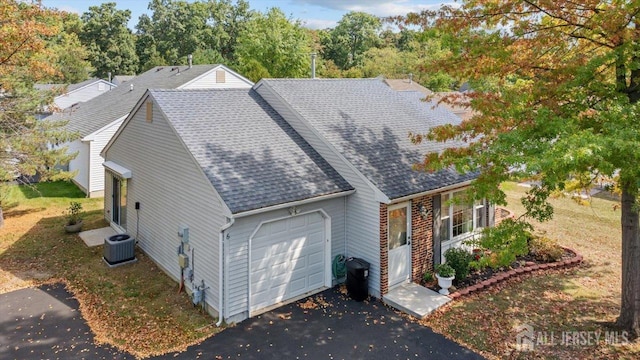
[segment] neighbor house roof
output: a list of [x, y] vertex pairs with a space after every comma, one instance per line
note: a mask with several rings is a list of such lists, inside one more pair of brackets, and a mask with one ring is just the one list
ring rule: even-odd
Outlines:
[[78, 131], [82, 138], [127, 115], [132, 109], [143, 94], [150, 88], [166, 88], [170, 89], [179, 87], [220, 65], [194, 65], [190, 68], [186, 66], [172, 66], [155, 67], [106, 93], [73, 107], [72, 110], [52, 115], [53, 119], [65, 119], [69, 121], [67, 128], [71, 131]]
[[469, 119], [473, 114], [471, 109], [467, 107], [459, 105], [446, 103], [441, 100], [446, 96], [459, 96], [464, 97], [463, 93], [454, 91], [450, 92], [434, 92], [427, 88], [409, 79], [384, 79], [384, 82], [391, 88], [397, 91], [410, 91], [414, 92], [416, 91], [422, 93], [424, 98], [432, 100], [432, 107], [442, 107], [452, 112], [463, 119]]
[[252, 89], [218, 89], [214, 90], [149, 90], [150, 94], [229, 208], [235, 214], [246, 211], [353, 190], [352, 186], [337, 173], [285, 120]]
[[[76, 90], [100, 81], [104, 82], [108, 84], [110, 83], [108, 81], [97, 78], [92, 78], [78, 83], [72, 84], [34, 84], [34, 88], [41, 90], [66, 89], [65, 93], [69, 93]], [[115, 84], [112, 85], [115, 87]]]
[[397, 198], [454, 185], [475, 178], [475, 174], [460, 174], [452, 169], [431, 173], [411, 169], [413, 165], [422, 161], [428, 152], [439, 152], [450, 146], [463, 145], [453, 142], [444, 144], [425, 140], [419, 145], [413, 144], [409, 138], [409, 133], [424, 134], [435, 126], [448, 123], [457, 124], [462, 120], [446, 109], [422, 100], [423, 94], [416, 92], [396, 92], [379, 79], [263, 79], [255, 87], [268, 86], [302, 118], [379, 189], [390, 199]]

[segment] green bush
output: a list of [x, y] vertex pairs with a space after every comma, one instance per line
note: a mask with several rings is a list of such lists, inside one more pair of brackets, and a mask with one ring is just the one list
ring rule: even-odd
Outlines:
[[534, 256], [536, 260], [543, 262], [553, 262], [561, 260], [564, 253], [564, 249], [557, 244], [555, 240], [550, 239], [546, 237], [534, 237], [529, 240], [529, 253]]
[[434, 281], [434, 276], [432, 272], [428, 271], [423, 274], [423, 280], [425, 283], [429, 283], [433, 281]]
[[483, 229], [482, 236], [478, 241], [478, 246], [485, 250], [489, 250], [491, 254], [471, 262], [471, 267], [478, 269], [488, 266], [494, 269], [502, 267], [508, 267], [515, 261], [517, 256], [521, 256], [529, 253], [528, 243], [531, 236], [530, 230], [531, 226], [527, 223], [510, 219], [504, 219], [498, 226], [490, 228]]
[[446, 263], [450, 265], [455, 271], [455, 275], [457, 280], [461, 280], [465, 278], [469, 275], [470, 264], [473, 259], [472, 254], [462, 248], [451, 248], [446, 251], [444, 255], [446, 259]]

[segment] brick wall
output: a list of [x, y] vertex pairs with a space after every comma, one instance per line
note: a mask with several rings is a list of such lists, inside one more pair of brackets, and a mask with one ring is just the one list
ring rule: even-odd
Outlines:
[[[432, 234], [433, 217], [431, 195], [413, 199], [411, 204], [412, 244], [412, 249], [411, 260], [412, 262], [411, 277], [412, 282], [420, 282], [424, 273], [429, 270], [433, 270], [433, 239]], [[420, 212], [420, 206], [422, 203], [429, 211], [428, 216], [424, 220]]]
[[[433, 270], [433, 252], [432, 223], [433, 225], [431, 196], [424, 196], [411, 200], [411, 231], [412, 235], [411, 244], [411, 261], [412, 265], [411, 274], [411, 280], [418, 283], [426, 270]], [[388, 293], [388, 236], [387, 232], [388, 210], [387, 205], [380, 203], [380, 291], [382, 295]], [[420, 204], [424, 205], [429, 210], [429, 214], [424, 220], [420, 212]]]
[[380, 292], [382, 296], [388, 292], [388, 237], [387, 231], [388, 212], [386, 204], [381, 203], [380, 206], [380, 273]]

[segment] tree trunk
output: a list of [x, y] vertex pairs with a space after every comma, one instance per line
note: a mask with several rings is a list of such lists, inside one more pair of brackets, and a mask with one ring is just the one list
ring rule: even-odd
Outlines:
[[623, 330], [628, 331], [630, 337], [635, 338], [640, 336], [640, 234], [638, 206], [636, 204], [637, 185], [632, 182], [624, 182], [622, 187], [621, 206], [622, 248], [622, 281], [621, 304], [620, 314], [617, 320], [617, 325]]
[[3, 228], [4, 224], [4, 217], [3, 213], [2, 206], [0, 206], [0, 228]]

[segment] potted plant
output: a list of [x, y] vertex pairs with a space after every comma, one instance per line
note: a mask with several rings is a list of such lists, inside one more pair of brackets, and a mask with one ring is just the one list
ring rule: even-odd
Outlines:
[[448, 289], [452, 286], [452, 282], [455, 277], [455, 271], [449, 264], [443, 263], [445, 264], [440, 264], [436, 266], [436, 277], [438, 280], [438, 284], [440, 288], [439, 293], [443, 295], [449, 295]]
[[71, 202], [65, 213], [66, 214], [67, 222], [65, 226], [65, 231], [68, 233], [76, 233], [81, 231], [83, 223], [82, 218], [82, 204], [78, 202]]

